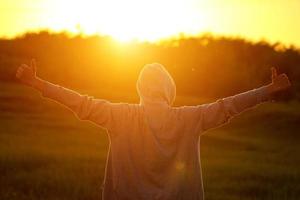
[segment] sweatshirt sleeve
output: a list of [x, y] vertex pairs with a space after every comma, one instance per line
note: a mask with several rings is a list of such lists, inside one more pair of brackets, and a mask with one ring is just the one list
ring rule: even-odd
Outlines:
[[93, 122], [98, 125], [109, 129], [116, 120], [115, 118], [121, 115], [124, 107], [122, 103], [112, 103], [106, 100], [100, 99], [96, 99], [90, 96], [86, 95], [82, 95], [76, 92], [66, 88], [48, 82], [44, 87], [42, 91], [42, 96], [49, 98], [65, 106], [75, 113], [78, 118], [82, 120], [88, 120]]
[[270, 97], [267, 91], [267, 85], [259, 88], [255, 89], [236, 95], [221, 99], [217, 100], [216, 102], [195, 106], [189, 106], [188, 111], [189, 112], [188, 117], [191, 124], [190, 125], [194, 127], [194, 130], [199, 133], [209, 129], [217, 127], [226, 123], [230, 121], [230, 119], [244, 111], [253, 107], [263, 102], [270, 100]]

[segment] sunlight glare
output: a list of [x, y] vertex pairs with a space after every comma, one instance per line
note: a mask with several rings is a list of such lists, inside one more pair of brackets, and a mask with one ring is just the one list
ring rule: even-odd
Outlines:
[[[155, 41], [161, 38], [168, 37], [183, 32], [196, 33], [206, 27], [204, 22], [209, 23], [202, 14], [202, 17], [199, 12], [192, 12], [193, 6], [191, 2], [189, 4], [182, 0], [154, 0], [150, 1], [140, 0], [129, 0], [125, 1], [119, 0], [100, 1], [95, 0], [75, 1], [49, 1], [49, 5], [53, 10], [55, 14], [49, 21], [50, 26], [57, 30], [67, 27], [67, 30], [73, 32], [79, 31], [78, 28], [86, 34], [92, 34], [99, 33], [112, 36], [113, 37], [120, 41], [139, 40]], [[195, 23], [199, 24], [197, 30], [193, 28]], [[198, 13], [198, 17], [194, 13]]]

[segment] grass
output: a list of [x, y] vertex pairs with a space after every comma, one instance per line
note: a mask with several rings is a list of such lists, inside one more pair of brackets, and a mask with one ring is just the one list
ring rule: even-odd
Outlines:
[[[108, 144], [108, 138], [104, 130], [87, 122], [80, 122], [73, 116], [71, 112], [52, 102], [40, 98], [39, 94], [29, 89], [14, 85], [1, 83], [0, 90], [0, 199], [17, 200], [29, 199], [62, 200], [66, 199], [79, 200], [96, 200], [101, 199], [101, 186], [103, 178]], [[239, 199], [251, 200], [264, 199], [300, 199], [300, 148], [299, 144], [300, 134], [300, 102], [291, 102], [289, 103], [274, 103], [261, 105], [256, 109], [243, 114], [227, 125], [220, 128], [208, 131], [201, 139], [201, 157], [206, 200], [228, 199], [232, 200]], [[197, 98], [179, 97], [178, 104], [195, 103]]]

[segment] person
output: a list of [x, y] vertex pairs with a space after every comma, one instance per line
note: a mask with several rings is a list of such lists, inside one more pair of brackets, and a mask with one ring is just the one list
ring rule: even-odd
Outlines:
[[291, 84], [286, 74], [277, 75], [276, 69], [272, 67], [272, 82], [267, 85], [233, 96], [217, 100], [216, 102], [201, 105], [172, 107], [176, 94], [176, 89], [174, 81], [163, 65], [155, 63], [145, 65], [139, 75], [136, 86], [140, 99], [140, 104], [115, 103], [85, 95], [81, 95], [76, 92], [43, 80], [36, 75], [36, 64], [34, 59], [29, 66], [24, 64], [19, 67], [15, 76], [23, 83], [40, 91], [43, 96], [57, 101], [70, 109], [82, 120], [88, 120], [106, 129], [109, 136], [110, 144], [103, 187], [102, 198], [106, 200], [203, 200], [204, 196], [200, 160], [200, 137], [206, 131], [212, 128], [218, 127], [228, 122], [233, 117], [246, 110], [271, 99], [272, 94], [289, 88]]

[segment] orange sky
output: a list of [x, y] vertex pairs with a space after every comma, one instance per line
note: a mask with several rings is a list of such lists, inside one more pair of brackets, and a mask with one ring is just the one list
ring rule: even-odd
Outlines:
[[87, 0], [81, 1], [75, 0], [0, 0], [0, 36], [5, 37], [12, 37], [29, 30], [35, 30], [48, 28], [55, 31], [66, 30], [76, 33], [81, 32], [85, 34], [91, 34], [98, 33], [111, 35], [117, 39], [123, 41], [134, 39], [153, 41], [158, 39], [176, 35], [182, 32], [190, 35], [205, 32], [211, 32], [220, 35], [239, 36], [254, 40], [264, 39], [271, 42], [281, 41], [286, 44], [294, 44], [300, 47], [300, 17], [298, 13], [300, 9], [300, 1], [296, 0], [213, 0], [206, 1], [202, 0]]

